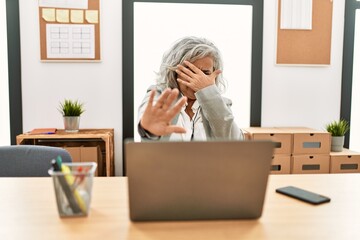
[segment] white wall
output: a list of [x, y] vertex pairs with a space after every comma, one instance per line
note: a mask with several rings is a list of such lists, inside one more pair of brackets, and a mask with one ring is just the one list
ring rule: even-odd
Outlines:
[[23, 130], [28, 131], [34, 128], [47, 127], [63, 128], [62, 117], [57, 109], [59, 102], [66, 98], [78, 99], [85, 102], [86, 112], [81, 116], [80, 128], [115, 128], [115, 167], [116, 175], [122, 175], [122, 49], [122, 27], [121, 22], [122, 14], [122, 1], [112, 0], [101, 1], [101, 54], [102, 62], [98, 63], [46, 63], [40, 62], [38, 1], [20, 0], [20, 24], [21, 46], [22, 88], [23, 112]]
[[[209, 4], [161, 3], [153, 3], [137, 2], [134, 6], [134, 113], [134, 121], [135, 139], [140, 141], [140, 137], [137, 133], [138, 115], [138, 107], [144, 98], [144, 94], [150, 85], [155, 84], [156, 75], [164, 53], [177, 40], [186, 36], [193, 36], [204, 37], [210, 40], [220, 49], [224, 66], [222, 75], [228, 85], [223, 95], [228, 98], [232, 99], [232, 111], [236, 117], [235, 120], [239, 127], [248, 127], [250, 123], [251, 60], [252, 32], [252, 20], [253, 10], [251, 6], [247, 5]], [[183, 26], [190, 26], [194, 24], [194, 18], [183, 18], [184, 12], [190, 16], [196, 16], [197, 22], [200, 19], [207, 19], [206, 24], [201, 24], [201, 27], [184, 28]], [[156, 35], [149, 38], [152, 33], [156, 32], [160, 29], [167, 29], [166, 34]], [[236, 29], [230, 28], [225, 28], [222, 26], [231, 26], [234, 22], [238, 22]], [[174, 19], [171, 21], [163, 21], [170, 18]], [[216, 14], [217, 18], [213, 18]], [[241, 92], [239, 95], [239, 88]]]
[[324, 67], [313, 67], [297, 66], [292, 67], [275, 65], [276, 53], [277, 9], [277, 0], [266, 0], [264, 3], [264, 22], [263, 77], [262, 112], [262, 126], [304, 126], [323, 130], [326, 123], [340, 118], [341, 85], [342, 64], [343, 44], [344, 15], [345, 1], [333, 0], [332, 38], [331, 65]]
[[[37, 127], [55, 127], [62, 128], [62, 119], [57, 110], [58, 102], [65, 98], [76, 98], [86, 102], [86, 111], [83, 115], [81, 121], [81, 128], [105, 128], [110, 127], [115, 129], [115, 167], [117, 176], [122, 173], [122, 72], [121, 68], [122, 64], [121, 37], [122, 1], [112, 0], [101, 1], [101, 45], [102, 63], [44, 63], [40, 62], [38, 14], [37, 1], [20, 0], [20, 9], [22, 69], [23, 119], [24, 132]], [[334, 0], [331, 65], [324, 67], [288, 67], [275, 65], [276, 41], [277, 0], [265, 0], [264, 5], [264, 34], [263, 69], [262, 126], [305, 126], [320, 129], [328, 122], [340, 117], [342, 50], [343, 41], [344, 9], [345, 1]]]
[[0, 114], [0, 145], [10, 145], [10, 127], [9, 104], [9, 92], [8, 71], [8, 65], [7, 36], [7, 32], [6, 9], [6, 1], [0, 1]]
[[[349, 149], [360, 151], [360, 134], [359, 136], [360, 128], [360, 97], [359, 93], [360, 87], [360, 69], [357, 67], [353, 67], [352, 89], [351, 102], [351, 117], [350, 142]], [[355, 17], [354, 50], [353, 66], [359, 66], [360, 62], [360, 9], [357, 9]]]

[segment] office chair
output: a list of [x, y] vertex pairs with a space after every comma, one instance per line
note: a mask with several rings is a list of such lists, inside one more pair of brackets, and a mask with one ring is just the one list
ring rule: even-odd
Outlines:
[[34, 145], [13, 145], [11, 146], [0, 146], [0, 177], [42, 177], [49, 176], [48, 171], [51, 167], [51, 160], [56, 158], [57, 156], [61, 156], [63, 162], [72, 162], [72, 159], [69, 153], [63, 148]]

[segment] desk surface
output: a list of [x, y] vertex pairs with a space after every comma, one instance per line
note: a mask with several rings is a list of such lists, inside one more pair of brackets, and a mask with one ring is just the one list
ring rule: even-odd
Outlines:
[[[59, 218], [58, 216], [51, 178], [0, 178], [0, 239], [154, 239], [158, 240], [165, 239], [290, 239], [360, 239], [360, 174], [320, 174], [316, 175], [270, 175], [263, 215], [259, 220], [202, 221], [163, 222], [131, 223], [128, 216], [127, 179], [123, 177], [102, 178], [97, 176], [94, 182], [90, 216], [83, 218]], [[293, 185], [331, 197], [331, 203], [315, 206], [275, 193], [275, 188]]]

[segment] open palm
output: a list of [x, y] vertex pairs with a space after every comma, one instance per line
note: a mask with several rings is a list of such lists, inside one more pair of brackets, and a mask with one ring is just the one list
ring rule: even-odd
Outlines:
[[182, 97], [175, 103], [179, 93], [178, 89], [166, 89], [160, 96], [155, 104], [153, 104], [155, 94], [155, 90], [151, 91], [148, 103], [140, 123], [143, 128], [153, 134], [159, 136], [168, 135], [172, 133], [184, 133], [187, 131], [183, 128], [175, 125], [171, 125], [171, 121], [181, 110], [183, 106], [187, 101], [186, 97]]

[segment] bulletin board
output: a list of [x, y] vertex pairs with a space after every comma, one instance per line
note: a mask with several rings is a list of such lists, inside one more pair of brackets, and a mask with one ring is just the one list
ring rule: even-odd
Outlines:
[[281, 0], [278, 0], [278, 15], [277, 38], [277, 51], [276, 64], [310, 64], [329, 65], [331, 56], [331, 41], [333, 0], [313, 0], [312, 11], [312, 30], [306, 30], [280, 29], [281, 5]]
[[39, 13], [40, 35], [40, 52], [41, 60], [46, 61], [97, 61], [101, 60], [100, 55], [100, 0], [79, 0], [75, 1], [53, 0], [39, 0]]

